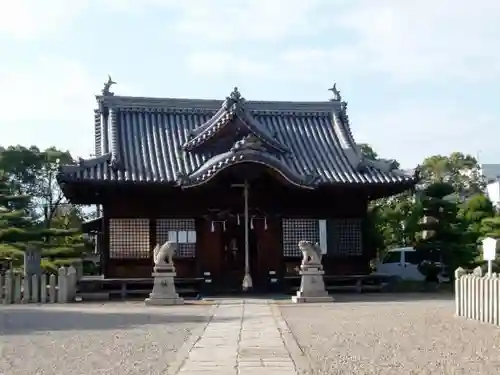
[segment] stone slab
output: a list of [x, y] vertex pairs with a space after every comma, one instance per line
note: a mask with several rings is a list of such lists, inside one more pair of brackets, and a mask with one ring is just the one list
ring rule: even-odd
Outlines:
[[292, 296], [291, 299], [293, 303], [317, 303], [334, 302], [334, 298], [330, 296], [326, 296], [308, 297], [296, 296]]
[[295, 365], [282, 339], [273, 311], [268, 303], [256, 304], [247, 304], [243, 302], [242, 305], [229, 307], [222, 305], [218, 306], [213, 317], [200, 338], [192, 347], [178, 373], [184, 375], [196, 374], [269, 375], [296, 374]]
[[267, 368], [263, 369], [263, 368], [242, 367], [238, 369], [238, 375], [296, 375], [296, 371], [294, 369], [290, 369], [274, 368], [276, 369]]
[[184, 304], [184, 299], [179, 297], [177, 298], [146, 298], [145, 301], [145, 305], [152, 306], [163, 306], [180, 305]]
[[187, 368], [183, 368], [177, 373], [180, 375], [215, 375], [213, 374], [222, 375], [237, 375], [237, 369], [234, 367], [228, 368], [220, 366], [216, 367], [210, 368], [191, 369]]
[[159, 271], [161, 272], [155, 271], [157, 272], [152, 272], [152, 277], [169, 278], [173, 278], [176, 276], [176, 272], [168, 272], [170, 271], [164, 272]]

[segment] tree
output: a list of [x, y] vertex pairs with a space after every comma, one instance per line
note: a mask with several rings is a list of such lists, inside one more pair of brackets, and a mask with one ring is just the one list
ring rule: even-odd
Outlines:
[[[481, 222], [480, 231], [480, 235], [479, 240], [487, 237], [491, 237], [500, 240], [500, 216], [495, 216], [493, 217], [488, 217], [484, 218]], [[493, 263], [492, 271], [496, 273], [500, 273], [500, 263], [497, 255], [497, 259]], [[487, 268], [483, 261], [482, 257], [477, 260], [480, 265], [482, 262], [482, 267], [485, 272]]]
[[386, 248], [386, 243], [384, 235], [384, 223], [382, 217], [380, 213], [380, 206], [374, 204], [369, 207], [368, 212], [366, 218], [364, 222], [364, 230], [363, 234], [366, 239], [365, 243], [367, 244], [367, 252], [372, 258], [378, 257], [382, 257]]
[[358, 145], [363, 156], [364, 156], [369, 159], [373, 160], [377, 160], [378, 158], [378, 154], [374, 151], [372, 147], [365, 143]]
[[55, 213], [61, 205], [67, 204], [56, 180], [56, 176], [61, 164], [72, 164], [74, 161], [69, 152], [59, 150], [53, 147], [48, 148], [42, 151], [37, 146], [26, 147], [18, 145], [0, 149], [0, 170], [4, 170], [8, 175], [11, 186], [19, 194], [29, 195], [32, 197], [30, 206], [32, 215], [42, 218], [44, 224], [46, 228], [51, 228], [51, 222]]
[[[363, 143], [358, 145], [359, 149], [360, 149], [361, 153], [365, 158], [373, 160], [382, 160], [379, 156], [377, 152], [375, 152], [371, 146], [365, 143]], [[400, 165], [399, 162], [395, 161], [395, 167], [399, 169]]]
[[482, 232], [483, 220], [487, 218], [491, 218], [495, 216], [495, 210], [491, 201], [483, 194], [475, 194], [463, 203], [460, 211], [460, 215], [467, 224], [468, 228], [467, 233], [470, 237], [471, 242], [476, 242], [483, 236]]
[[12, 193], [12, 188], [2, 172], [0, 175], [0, 262], [10, 261], [13, 266], [19, 266], [22, 262], [24, 252], [29, 244], [35, 244], [37, 239], [39, 239], [40, 234], [33, 225], [30, 217], [26, 215], [30, 197], [23, 195], [17, 195]]
[[454, 192], [453, 186], [448, 183], [435, 183], [430, 185], [425, 189], [422, 201], [422, 211], [423, 215], [426, 220], [419, 226], [421, 230], [425, 231], [430, 235], [422, 237], [417, 243], [416, 248], [423, 260], [441, 260], [444, 264], [452, 269], [471, 264], [478, 254], [476, 245], [469, 237], [467, 231], [468, 223], [459, 216], [459, 208], [458, 203], [445, 198]]
[[500, 216], [496, 216], [494, 217], [484, 218], [481, 222], [480, 232], [482, 237], [491, 237], [496, 239], [500, 239]]
[[485, 186], [481, 174], [480, 167], [477, 161], [473, 156], [464, 154], [459, 152], [455, 152], [448, 156], [436, 155], [426, 158], [420, 166], [420, 172], [423, 183], [427, 186], [433, 183], [449, 183], [460, 198], [465, 198], [477, 193], [481, 193]]
[[382, 235], [385, 248], [404, 246], [413, 246], [417, 240], [418, 232], [418, 225], [421, 215], [421, 204], [415, 200], [412, 193], [407, 192], [388, 199], [382, 199], [376, 202], [372, 206], [372, 210], [378, 216], [375, 220], [377, 229]]
[[[392, 247], [410, 245], [414, 243], [416, 230], [415, 230], [418, 219], [416, 204], [411, 193], [407, 192], [393, 197], [378, 199], [370, 204], [366, 221], [365, 234], [370, 239], [366, 242], [371, 243], [372, 251], [376, 251], [379, 256], [382, 256], [386, 249]], [[367, 144], [360, 144], [359, 147], [364, 157], [373, 160], [380, 160], [377, 153]], [[399, 162], [395, 164], [399, 167]]]
[[82, 219], [81, 212], [73, 206], [61, 206], [54, 214], [51, 223], [52, 226], [51, 231], [60, 235], [52, 237], [50, 243], [47, 243], [45, 247], [42, 251], [42, 255], [55, 266], [67, 265], [79, 262], [90, 249], [87, 245], [81, 232]]
[[22, 264], [23, 252], [29, 245], [38, 248], [44, 258], [43, 263], [47, 269], [53, 271], [60, 264], [72, 263], [86, 251], [81, 230], [81, 213], [78, 208], [63, 201], [64, 197], [56, 181], [56, 176], [60, 162], [70, 162], [72, 157], [68, 154], [50, 147], [42, 152], [34, 146], [28, 148], [20, 146], [16, 146], [0, 150], [0, 167], [5, 169], [0, 182], [0, 188], [3, 192], [3, 219], [0, 216], [1, 227], [0, 240], [2, 247], [0, 258], [12, 260], [13, 266], [18, 267]]

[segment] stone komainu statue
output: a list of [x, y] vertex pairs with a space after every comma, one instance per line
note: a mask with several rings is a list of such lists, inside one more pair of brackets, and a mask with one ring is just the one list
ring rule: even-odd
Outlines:
[[153, 251], [154, 255], [153, 256], [155, 266], [161, 266], [167, 264], [173, 266], [173, 256], [178, 245], [174, 242], [166, 241], [161, 247], [157, 244]]
[[321, 249], [317, 243], [315, 244], [309, 241], [302, 240], [297, 244], [303, 255], [302, 265], [315, 264], [321, 264], [322, 260], [322, 256]]

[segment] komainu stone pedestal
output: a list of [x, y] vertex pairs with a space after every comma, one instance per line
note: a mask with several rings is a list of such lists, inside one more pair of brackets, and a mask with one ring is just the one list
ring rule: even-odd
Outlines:
[[152, 274], [154, 281], [153, 289], [149, 296], [145, 301], [145, 305], [162, 305], [160, 306], [169, 305], [177, 305], [184, 304], [184, 300], [178, 294], [175, 289], [174, 278], [177, 274], [173, 268], [169, 269], [159, 269], [156, 267]]
[[297, 303], [326, 302], [330, 302], [334, 301], [333, 297], [329, 296], [325, 288], [323, 276], [324, 272], [320, 263], [319, 265], [313, 264], [301, 265], [299, 274], [301, 275], [301, 283], [300, 288], [296, 295], [292, 297], [292, 302]]

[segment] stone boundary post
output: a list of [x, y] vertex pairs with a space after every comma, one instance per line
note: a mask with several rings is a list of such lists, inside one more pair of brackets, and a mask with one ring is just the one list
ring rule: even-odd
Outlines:
[[57, 275], [37, 274], [16, 274], [9, 269], [4, 275], [0, 275], [0, 304], [35, 303], [41, 304], [50, 303], [66, 303], [74, 301], [76, 295], [77, 277], [77, 270], [72, 266], [59, 268]]

